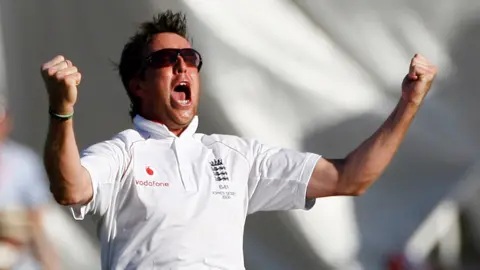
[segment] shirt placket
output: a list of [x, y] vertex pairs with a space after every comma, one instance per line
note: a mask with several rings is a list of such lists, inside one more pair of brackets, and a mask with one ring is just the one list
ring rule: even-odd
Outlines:
[[176, 138], [174, 142], [174, 147], [175, 153], [177, 160], [178, 168], [181, 179], [182, 182], [186, 191], [192, 192], [197, 190], [196, 184], [192, 176], [192, 172], [191, 171], [192, 167], [190, 163], [191, 161], [189, 154], [189, 150], [188, 141], [184, 139], [180, 138]]

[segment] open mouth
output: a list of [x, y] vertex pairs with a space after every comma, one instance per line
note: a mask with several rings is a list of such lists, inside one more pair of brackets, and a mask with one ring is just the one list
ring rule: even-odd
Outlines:
[[177, 103], [182, 106], [186, 106], [190, 104], [191, 102], [191, 92], [190, 85], [188, 81], [181, 81], [173, 88], [172, 95], [173, 100]]

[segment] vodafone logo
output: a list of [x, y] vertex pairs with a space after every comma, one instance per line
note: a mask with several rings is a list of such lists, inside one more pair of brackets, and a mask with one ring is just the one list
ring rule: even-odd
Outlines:
[[[169, 183], [167, 182], [162, 182], [155, 179], [151, 180], [135, 180], [135, 184], [139, 186], [152, 187], [169, 187]], [[145, 166], [145, 172], [147, 176], [147, 178], [150, 178], [156, 176], [157, 174], [156, 170], [153, 167], [149, 166]]]
[[150, 187], [169, 187], [169, 183], [165, 182], [150, 181], [144, 180], [146, 181], [139, 180], [135, 180], [136, 185]]
[[148, 166], [147, 167], [146, 165], [145, 170], [147, 174], [147, 175], [152, 176], [155, 174], [155, 173], [152, 167]]

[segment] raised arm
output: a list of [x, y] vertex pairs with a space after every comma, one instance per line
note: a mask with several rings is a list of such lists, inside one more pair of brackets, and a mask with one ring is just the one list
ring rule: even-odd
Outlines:
[[51, 112], [60, 116], [50, 118], [49, 129], [44, 151], [44, 164], [49, 178], [51, 190], [56, 201], [63, 205], [84, 204], [88, 202], [92, 199], [93, 195], [92, 183], [88, 171], [81, 165], [79, 151], [76, 143], [73, 125], [73, 119], [69, 115], [73, 114], [73, 107], [77, 98], [77, 85], [80, 83], [81, 75], [76, 67], [72, 65], [71, 61], [67, 60], [62, 56], [57, 56], [50, 61], [42, 65], [41, 70], [44, 81], [48, 92], [50, 108]]
[[379, 178], [390, 162], [400, 145], [425, 96], [426, 96], [437, 73], [437, 68], [433, 65], [424, 57], [418, 54], [413, 57], [411, 62], [409, 71], [404, 80], [402, 86], [402, 97], [394, 110], [388, 118], [378, 130], [358, 147], [343, 159], [320, 159], [316, 165], [307, 189], [307, 198], [314, 198], [339, 195], [360, 195]]

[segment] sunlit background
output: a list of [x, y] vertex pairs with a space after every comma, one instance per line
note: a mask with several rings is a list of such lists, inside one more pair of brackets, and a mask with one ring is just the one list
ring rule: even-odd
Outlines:
[[[480, 165], [477, 161], [480, 145], [480, 0], [239, 0], [104, 1], [2, 0], [0, 4], [1, 41], [0, 77], [1, 89], [7, 93], [15, 122], [13, 138], [31, 147], [41, 156], [48, 120], [47, 96], [40, 76], [40, 65], [57, 54], [65, 55], [79, 68], [83, 76], [75, 118], [76, 136], [81, 148], [108, 138], [131, 125], [128, 113], [128, 99], [112, 62], [118, 61], [123, 46], [139, 24], [163, 10], [184, 11], [188, 17], [193, 46], [202, 53], [204, 60], [200, 114], [200, 132], [233, 134], [258, 139], [262, 142], [321, 154], [328, 157], [342, 157], [376, 130], [394, 107], [400, 96], [400, 85], [414, 53], [421, 53], [437, 65], [440, 71], [434, 86], [393, 162], [379, 181], [363, 196], [356, 198], [341, 197], [321, 199], [311, 211], [259, 213], [248, 218], [244, 246], [247, 270], [308, 270], [312, 269], [357, 270], [387, 269], [387, 261], [397, 255], [413, 262], [440, 265], [445, 269], [480, 269]], [[63, 269], [100, 269], [99, 248], [93, 221], [75, 222], [66, 210], [52, 202], [44, 226], [61, 257]], [[29, 269], [30, 262], [25, 259], [23, 269]]]

